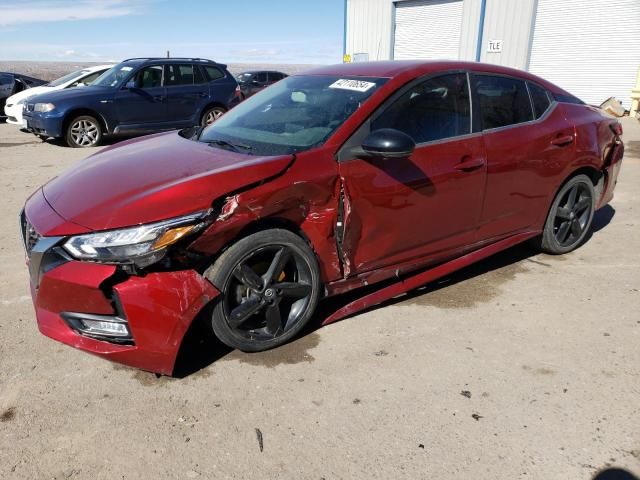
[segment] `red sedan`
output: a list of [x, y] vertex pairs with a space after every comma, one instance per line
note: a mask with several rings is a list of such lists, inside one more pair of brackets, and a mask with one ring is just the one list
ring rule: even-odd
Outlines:
[[527, 239], [544, 252], [561, 255], [578, 247], [587, 239], [595, 210], [611, 201], [623, 154], [620, 123], [542, 78], [499, 66], [457, 62], [376, 62], [323, 67], [287, 78], [247, 100], [212, 125], [131, 140], [100, 151], [36, 191], [27, 202], [21, 218], [37, 321], [42, 333], [61, 342], [116, 361], [164, 374], [171, 374], [182, 339], [195, 318], [205, 316], [214, 333], [224, 344], [246, 351], [259, 351], [279, 346], [296, 336], [312, 317], [320, 299], [383, 281], [382, 287], [359, 298], [323, 320], [325, 324], [416, 287]]

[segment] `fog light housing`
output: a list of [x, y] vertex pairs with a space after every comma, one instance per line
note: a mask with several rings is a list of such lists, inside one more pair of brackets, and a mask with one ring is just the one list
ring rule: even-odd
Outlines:
[[116, 336], [119, 337], [125, 337], [130, 336], [128, 329], [125, 323], [101, 320], [94, 320], [84, 319], [80, 322], [85, 326], [83, 330], [87, 333]]
[[69, 326], [79, 334], [90, 337], [115, 343], [122, 343], [133, 344], [133, 339], [126, 319], [118, 316], [108, 315], [102, 315], [72, 312], [62, 312], [61, 316]]

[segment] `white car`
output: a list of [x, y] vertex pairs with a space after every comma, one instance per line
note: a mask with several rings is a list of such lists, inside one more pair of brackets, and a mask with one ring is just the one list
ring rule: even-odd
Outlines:
[[85, 68], [75, 71], [44, 85], [24, 90], [9, 97], [6, 101], [4, 112], [7, 117], [7, 123], [23, 126], [26, 126], [22, 114], [23, 104], [28, 98], [53, 91], [87, 85], [91, 83], [95, 80], [103, 73], [114, 65], [99, 65]]

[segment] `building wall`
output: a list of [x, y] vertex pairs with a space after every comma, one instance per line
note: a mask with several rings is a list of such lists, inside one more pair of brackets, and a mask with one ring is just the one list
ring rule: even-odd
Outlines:
[[[536, 0], [486, 0], [486, 9], [483, 38], [480, 61], [527, 70], [528, 63], [534, 15], [536, 8]], [[489, 53], [487, 49], [489, 40], [503, 40], [502, 53]]]
[[[528, 63], [533, 19], [537, 0], [486, 0], [484, 27], [480, 61], [494, 63], [525, 69]], [[347, 8], [345, 53], [351, 54], [360, 53], [367, 53], [370, 60], [387, 60], [393, 58], [393, 37], [395, 4], [405, 0], [347, 0]], [[460, 43], [459, 60], [476, 60], [477, 46], [482, 0], [463, 0], [463, 17], [460, 33]], [[488, 40], [503, 40], [502, 53], [486, 53]]]
[[346, 45], [346, 53], [352, 55], [358, 53], [368, 53], [370, 61], [391, 59], [391, 53], [393, 18], [393, 0], [347, 0], [346, 14], [347, 18]]

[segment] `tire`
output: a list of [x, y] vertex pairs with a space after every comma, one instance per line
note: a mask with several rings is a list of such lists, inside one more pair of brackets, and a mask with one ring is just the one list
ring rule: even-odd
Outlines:
[[320, 296], [321, 286], [319, 267], [314, 253], [304, 240], [290, 231], [279, 229], [270, 229], [253, 234], [240, 240], [223, 253], [204, 274], [222, 294], [214, 307], [212, 315], [212, 327], [216, 336], [227, 346], [247, 352], [263, 351], [282, 345], [297, 336], [313, 315]]
[[94, 117], [87, 115], [83, 115], [73, 119], [68, 123], [65, 134], [65, 142], [69, 147], [78, 148], [85, 148], [98, 146], [102, 138], [102, 134], [100, 122]]
[[219, 106], [215, 106], [209, 108], [205, 110], [201, 118], [201, 126], [206, 126], [211, 124], [223, 115], [227, 110], [226, 108]]
[[594, 216], [596, 196], [592, 181], [588, 176], [581, 174], [573, 177], [563, 185], [557, 194], [549, 211], [542, 234], [537, 241], [537, 248], [546, 253], [556, 255], [567, 253], [574, 250], [584, 243], [588, 236]]

